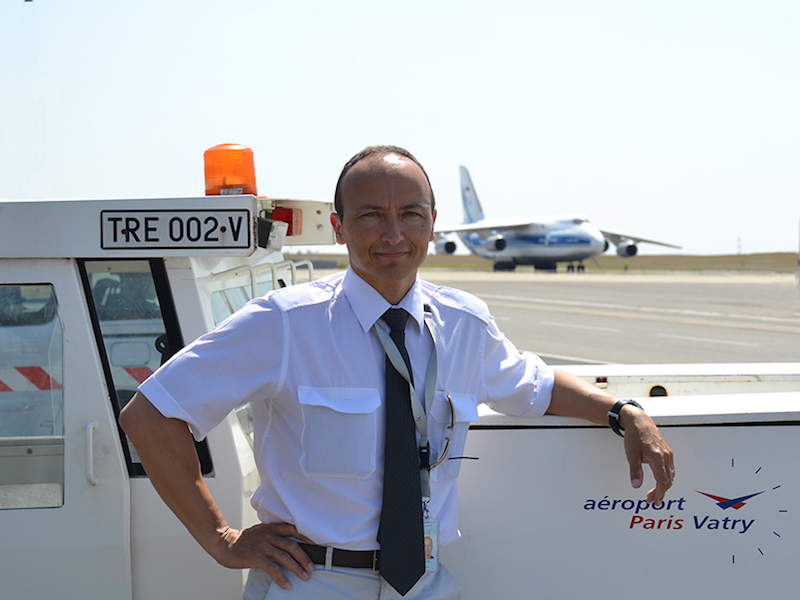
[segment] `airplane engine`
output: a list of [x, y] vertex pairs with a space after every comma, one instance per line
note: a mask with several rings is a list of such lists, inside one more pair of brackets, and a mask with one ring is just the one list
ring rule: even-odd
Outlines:
[[636, 255], [638, 251], [636, 244], [633, 241], [629, 240], [623, 242], [618, 245], [616, 251], [619, 257], [631, 257]]
[[456, 250], [456, 243], [452, 240], [444, 238], [442, 239], [437, 239], [434, 243], [434, 248], [437, 255], [446, 254], [453, 254]]
[[487, 251], [501, 251], [505, 249], [507, 245], [506, 239], [501, 235], [493, 235], [485, 240], [484, 245]]

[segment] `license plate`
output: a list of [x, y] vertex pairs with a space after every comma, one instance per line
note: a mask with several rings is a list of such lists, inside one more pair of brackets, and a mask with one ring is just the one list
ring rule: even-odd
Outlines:
[[207, 210], [129, 210], [119, 211], [113, 210], [101, 211], [101, 249], [189, 249], [218, 248], [245, 249], [251, 246], [252, 229], [250, 211], [245, 209], [211, 209]]

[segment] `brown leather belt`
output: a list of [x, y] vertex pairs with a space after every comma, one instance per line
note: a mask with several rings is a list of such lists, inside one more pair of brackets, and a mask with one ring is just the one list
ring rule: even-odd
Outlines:
[[[379, 550], [365, 551], [353, 551], [334, 548], [332, 552], [332, 566], [346, 567], [351, 568], [363, 568], [370, 569], [376, 572], [379, 570]], [[298, 543], [314, 564], [325, 565], [326, 560], [327, 547], [302, 543]]]

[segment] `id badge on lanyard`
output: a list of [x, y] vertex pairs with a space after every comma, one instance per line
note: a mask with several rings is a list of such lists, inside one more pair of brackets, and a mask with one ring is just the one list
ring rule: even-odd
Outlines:
[[425, 573], [437, 572], [439, 564], [438, 560], [439, 550], [439, 544], [438, 540], [439, 532], [439, 521], [427, 520], [424, 523], [424, 539], [425, 561]]

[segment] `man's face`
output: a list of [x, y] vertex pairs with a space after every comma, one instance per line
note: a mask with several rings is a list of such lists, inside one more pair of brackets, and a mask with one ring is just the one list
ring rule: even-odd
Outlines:
[[416, 278], [417, 270], [427, 255], [428, 243], [434, 239], [433, 227], [436, 215], [431, 211], [431, 192], [424, 173], [413, 161], [396, 155], [369, 157], [355, 164], [346, 174], [341, 189], [342, 216], [334, 215], [332, 220], [338, 244], [347, 244], [351, 268], [385, 297], [391, 304], [397, 304], [412, 286]]

